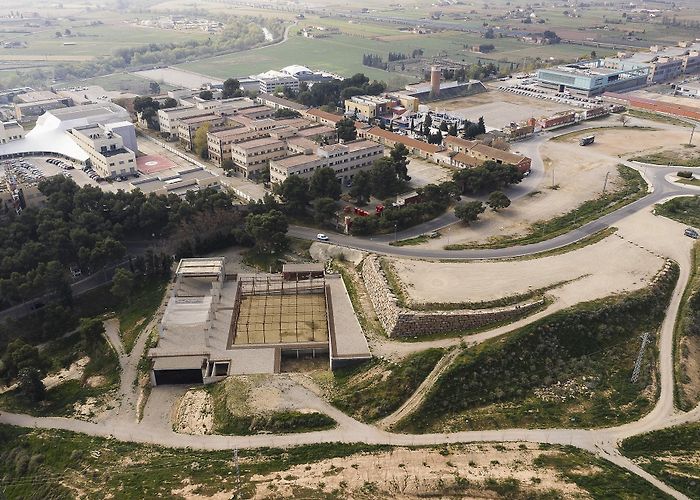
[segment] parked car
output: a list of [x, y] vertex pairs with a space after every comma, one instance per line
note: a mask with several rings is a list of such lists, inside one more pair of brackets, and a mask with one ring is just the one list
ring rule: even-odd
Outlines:
[[328, 236], [322, 233], [318, 233], [316, 237], [318, 241], [328, 242], [329, 240]]
[[686, 228], [684, 232], [684, 235], [694, 239], [698, 239], [699, 237], [699, 233], [694, 229], [690, 228]]

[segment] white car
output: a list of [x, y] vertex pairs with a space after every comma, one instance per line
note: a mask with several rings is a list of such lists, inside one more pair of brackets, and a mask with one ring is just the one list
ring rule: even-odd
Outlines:
[[317, 240], [325, 242], [329, 241], [329, 240], [328, 236], [322, 233], [320, 233], [316, 235]]

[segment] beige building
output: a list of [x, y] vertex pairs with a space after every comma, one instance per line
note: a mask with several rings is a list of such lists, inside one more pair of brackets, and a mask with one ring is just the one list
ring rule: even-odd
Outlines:
[[101, 125], [89, 125], [73, 128], [70, 132], [78, 145], [88, 154], [91, 165], [97, 174], [101, 177], [109, 179], [119, 176], [134, 175], [137, 171], [135, 157], [135, 153], [125, 147], [121, 136], [107, 129]]
[[181, 145], [187, 150], [193, 150], [193, 143], [195, 134], [200, 127], [208, 125], [212, 129], [224, 126], [227, 122], [227, 118], [223, 116], [219, 116], [214, 114], [208, 114], [206, 115], [181, 119], [178, 120], [177, 134]]
[[172, 136], [178, 136], [178, 120], [188, 118], [203, 116], [207, 115], [211, 113], [209, 110], [204, 110], [194, 107], [187, 107], [181, 106], [176, 108], [162, 109], [158, 110], [158, 116], [160, 127], [160, 133]]
[[367, 95], [362, 95], [346, 99], [344, 103], [346, 114], [351, 115], [356, 115], [360, 119], [364, 121], [381, 116], [386, 115], [389, 108], [394, 104], [391, 100], [377, 96]]
[[303, 150], [305, 153], [270, 162], [270, 174], [271, 182], [279, 184], [292, 175], [297, 175], [308, 178], [312, 176], [314, 171], [319, 168], [328, 167], [333, 168], [338, 178], [345, 183], [352, 179], [357, 172], [371, 168], [375, 160], [382, 157], [384, 152], [384, 147], [371, 141], [365, 140], [359, 140], [340, 144], [334, 144], [317, 147], [314, 153], [308, 153], [310, 144], [299, 143], [294, 146], [297, 150]]
[[17, 140], [24, 138], [24, 129], [18, 122], [14, 121], [10, 121], [6, 122], [0, 122], [0, 144], [5, 144], [12, 141]]
[[232, 144], [248, 141], [260, 138], [265, 134], [259, 131], [251, 129], [247, 127], [236, 127], [207, 133], [207, 139], [209, 155], [210, 160], [222, 167], [224, 161], [231, 159], [231, 148]]
[[247, 178], [257, 179], [272, 161], [287, 156], [288, 152], [287, 145], [285, 141], [269, 137], [262, 138], [238, 143], [231, 144], [231, 156], [235, 165], [234, 170]]
[[34, 91], [20, 94], [15, 97], [15, 115], [17, 120], [22, 120], [41, 115], [46, 111], [61, 108], [72, 106], [73, 103], [71, 98], [62, 96], [50, 91]]

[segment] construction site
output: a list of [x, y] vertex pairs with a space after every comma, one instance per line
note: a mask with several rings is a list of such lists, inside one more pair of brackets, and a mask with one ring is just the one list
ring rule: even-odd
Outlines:
[[323, 264], [286, 264], [281, 274], [226, 274], [224, 257], [196, 259], [183, 259], [178, 266], [175, 283], [160, 325], [157, 345], [149, 350], [149, 357], [153, 360], [151, 379], [152, 385], [215, 382], [230, 375], [280, 373], [282, 358], [327, 358], [331, 369], [367, 360], [371, 357], [364, 334], [357, 320], [343, 281], [339, 275], [325, 272]]

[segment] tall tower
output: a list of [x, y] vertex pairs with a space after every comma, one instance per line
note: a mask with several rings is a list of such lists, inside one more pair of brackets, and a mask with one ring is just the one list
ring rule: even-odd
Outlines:
[[438, 66], [431, 66], [431, 97], [435, 98], [439, 97], [440, 93], [441, 71]]

